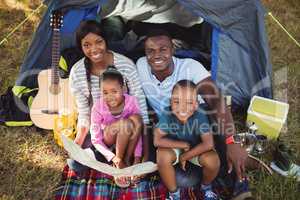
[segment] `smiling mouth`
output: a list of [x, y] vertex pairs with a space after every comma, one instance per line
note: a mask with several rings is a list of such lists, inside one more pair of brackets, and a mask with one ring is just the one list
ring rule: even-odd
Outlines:
[[102, 54], [98, 54], [90, 56], [94, 59], [98, 59], [102, 57]]
[[188, 113], [180, 113], [182, 112], [178, 113], [179, 116], [184, 117], [188, 116]]

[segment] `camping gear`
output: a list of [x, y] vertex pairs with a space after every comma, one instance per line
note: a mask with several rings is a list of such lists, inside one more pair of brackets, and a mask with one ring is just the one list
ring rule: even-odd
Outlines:
[[59, 114], [54, 116], [54, 127], [53, 129], [54, 139], [59, 146], [63, 147], [63, 143], [61, 138], [62, 136], [60, 135], [63, 135], [72, 140], [74, 140], [76, 135], [77, 128], [76, 123], [77, 117], [77, 113], [72, 113], [65, 111], [61, 111]]
[[289, 104], [282, 102], [262, 97], [257, 96], [253, 96], [251, 100], [250, 105], [247, 112], [247, 122], [248, 124], [252, 124], [254, 123], [257, 127], [257, 133], [268, 137], [268, 139], [277, 139], [279, 136], [281, 129], [287, 118], [288, 111], [289, 107]]
[[300, 181], [300, 166], [292, 162], [295, 160], [295, 156], [290, 148], [281, 141], [278, 141], [276, 147], [275, 151], [273, 153], [273, 160], [270, 165], [271, 168], [278, 173], [283, 176], [295, 178], [299, 183]]
[[73, 98], [70, 92], [68, 79], [60, 79], [58, 72], [58, 64], [60, 56], [60, 32], [59, 30], [62, 24], [62, 16], [60, 12], [54, 12], [51, 18], [51, 25], [53, 29], [52, 46], [52, 56], [51, 69], [41, 71], [38, 76], [39, 90], [36, 96], [33, 100], [30, 110], [30, 117], [34, 124], [38, 127], [45, 129], [53, 129], [54, 125], [54, 118], [58, 115], [60, 110], [67, 110], [71, 113], [74, 112], [75, 107]]
[[0, 96], [0, 123], [1, 125], [12, 126], [32, 126], [33, 124], [30, 118], [29, 113], [29, 109], [31, 105], [32, 101], [34, 97], [37, 93], [37, 89], [33, 89], [27, 88], [23, 86], [15, 86], [13, 87], [8, 87], [8, 88], [5, 93]]
[[[241, 0], [226, 2], [226, 4], [205, 0], [193, 0], [188, 2], [181, 0], [158, 1], [136, 0], [127, 1], [121, 0], [117, 1], [109, 0], [104, 1], [92, 0], [58, 1], [48, 0], [44, 2], [49, 7], [36, 31], [36, 32], [20, 70], [16, 85], [26, 86], [30, 88], [37, 88], [37, 73], [51, 64], [51, 42], [52, 32], [49, 26], [50, 17], [50, 13], [54, 10], [60, 9], [64, 15], [64, 25], [61, 31], [61, 50], [75, 46], [74, 33], [80, 21], [90, 19], [102, 19], [115, 16], [120, 16], [126, 21], [139, 21], [153, 24], [170, 22], [183, 27], [190, 27], [196, 25], [201, 25], [203, 20], [209, 24], [212, 28], [211, 45], [211, 68], [212, 78], [225, 95], [232, 95], [233, 107], [247, 107], [252, 96], [257, 95], [264, 97], [272, 98], [272, 93], [271, 76], [272, 72], [266, 35], [264, 24], [265, 11], [260, 1], [251, 0], [246, 2]], [[123, 48], [122, 43], [119, 44], [110, 49], [120, 53]], [[196, 51], [198, 49], [186, 49]], [[138, 35], [138, 39], [142, 36]]]

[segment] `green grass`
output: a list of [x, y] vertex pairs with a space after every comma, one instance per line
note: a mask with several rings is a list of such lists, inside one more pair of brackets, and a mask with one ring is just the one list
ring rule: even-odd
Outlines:
[[[53, 194], [60, 179], [66, 156], [62, 149], [57, 146], [53, 140], [52, 133], [44, 131], [42, 134], [38, 132], [33, 128], [18, 128], [0, 127], [0, 199], [7, 200], [26, 199], [30, 200], [43, 199], [53, 199]], [[271, 53], [272, 62], [274, 70], [274, 90], [275, 98], [279, 100], [286, 101], [290, 104], [290, 109], [287, 122], [287, 126], [280, 136], [281, 139], [294, 150], [296, 157], [295, 162], [300, 163], [300, 100], [300, 48], [295, 45], [292, 41], [275, 23], [270, 17], [266, 16], [266, 23]], [[0, 93], [3, 93], [9, 85], [13, 85], [34, 31], [42, 14], [39, 13], [32, 18], [10, 37], [8, 42], [0, 47]], [[251, 180], [251, 187], [255, 195], [256, 199], [261, 200], [275, 199], [286, 200], [294, 200], [299, 199], [300, 189], [300, 185], [295, 180], [282, 177], [276, 174], [270, 176], [262, 171], [254, 171], [249, 173]], [[265, 0], [263, 1], [267, 8], [290, 32], [300, 42], [300, 4], [299, 0]], [[15, 26], [28, 16], [31, 10], [36, 8], [40, 2], [39, 0], [21, 0], [17, 7], [5, 2], [13, 0], [0, 0], [0, 40], [6, 36]], [[263, 158], [268, 163], [271, 157], [269, 155]]]

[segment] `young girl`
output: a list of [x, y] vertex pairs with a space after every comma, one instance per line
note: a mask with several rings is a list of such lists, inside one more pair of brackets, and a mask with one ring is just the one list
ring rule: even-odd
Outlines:
[[[92, 143], [97, 150], [104, 155], [107, 161], [112, 161], [117, 168], [123, 168], [140, 162], [142, 151], [142, 142], [141, 133], [143, 124], [137, 99], [136, 97], [124, 94], [123, 89], [124, 80], [120, 72], [114, 67], [109, 67], [100, 77], [101, 98], [97, 101], [95, 103], [92, 109], [91, 118], [91, 137]], [[115, 148], [115, 152], [111, 151]]]

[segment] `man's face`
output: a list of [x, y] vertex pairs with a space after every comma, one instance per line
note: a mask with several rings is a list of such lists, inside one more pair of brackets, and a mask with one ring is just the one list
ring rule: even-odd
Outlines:
[[183, 122], [186, 122], [193, 114], [198, 108], [197, 95], [196, 89], [194, 89], [187, 87], [178, 87], [174, 89], [174, 90], [171, 97], [171, 108], [172, 112], [177, 118], [179, 120]]
[[146, 57], [148, 62], [151, 67], [151, 70], [155, 73], [161, 73], [167, 71], [169, 71], [169, 67], [173, 66], [172, 65], [172, 57], [174, 52], [172, 42], [170, 38], [166, 36], [153, 36], [155, 37], [150, 37], [146, 40], [145, 45], [145, 51]]

